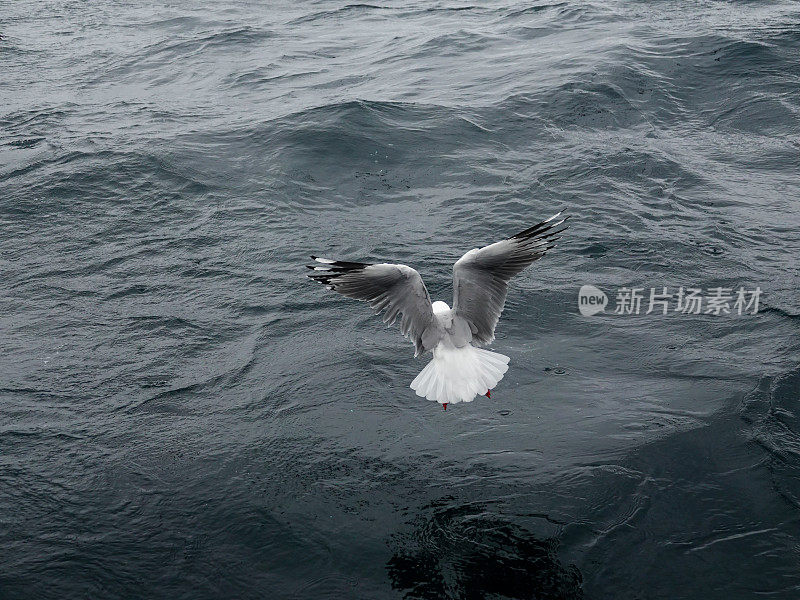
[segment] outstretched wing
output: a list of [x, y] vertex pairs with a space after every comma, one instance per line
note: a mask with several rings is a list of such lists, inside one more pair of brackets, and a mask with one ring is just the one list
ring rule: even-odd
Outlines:
[[567, 228], [557, 229], [567, 218], [559, 219], [560, 213], [507, 239], [478, 249], [472, 249], [456, 262], [453, 269], [454, 285], [454, 298], [453, 307], [454, 317], [464, 319], [470, 327], [474, 341], [487, 344], [494, 340], [494, 331], [504, 306], [507, 292], [507, 283], [512, 277], [543, 256], [557, 238], [553, 236]]
[[329, 289], [358, 300], [368, 302], [377, 313], [384, 311], [383, 320], [391, 326], [400, 314], [400, 331], [414, 342], [416, 356], [431, 349], [439, 342], [443, 333], [438, 320], [434, 319], [429, 294], [419, 273], [412, 268], [401, 264], [377, 264], [337, 261], [311, 256], [320, 264], [307, 267], [315, 271], [309, 277], [325, 285]]

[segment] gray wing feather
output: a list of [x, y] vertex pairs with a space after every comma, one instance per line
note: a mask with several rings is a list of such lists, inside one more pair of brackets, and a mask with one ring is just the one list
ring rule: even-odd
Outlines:
[[328, 288], [345, 296], [369, 303], [378, 314], [384, 312], [383, 321], [391, 325], [400, 317], [400, 328], [403, 335], [411, 339], [415, 347], [415, 356], [432, 349], [440, 340], [443, 333], [438, 320], [434, 319], [429, 294], [419, 273], [411, 267], [399, 264], [377, 264], [337, 261], [312, 256], [320, 265], [308, 266], [315, 271], [309, 277], [323, 284]]
[[558, 219], [560, 212], [552, 217], [505, 240], [477, 249], [470, 250], [456, 262], [453, 269], [454, 287], [453, 311], [455, 319], [464, 319], [468, 324], [475, 342], [487, 344], [493, 340], [496, 326], [505, 304], [508, 282], [512, 277], [543, 256], [548, 249], [554, 247], [555, 236], [567, 228], [556, 229], [568, 218]]

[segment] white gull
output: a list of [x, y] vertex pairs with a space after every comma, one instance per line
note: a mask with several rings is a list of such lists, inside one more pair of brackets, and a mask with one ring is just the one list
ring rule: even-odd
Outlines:
[[449, 403], [471, 402], [477, 394], [489, 395], [508, 369], [509, 357], [475, 346], [491, 343], [495, 336], [495, 328], [504, 307], [509, 280], [554, 247], [553, 243], [566, 228], [557, 229], [568, 217], [560, 218], [561, 212], [502, 241], [468, 251], [453, 266], [453, 309], [441, 301], [432, 302], [420, 274], [408, 265], [385, 263], [375, 264], [331, 260], [312, 256], [318, 265], [308, 266], [315, 271], [309, 277], [348, 297], [368, 302], [377, 313], [385, 312], [382, 319], [391, 326], [399, 316], [401, 332], [414, 342], [416, 356], [431, 351], [434, 357], [409, 386], [419, 395], [442, 404], [445, 409]]

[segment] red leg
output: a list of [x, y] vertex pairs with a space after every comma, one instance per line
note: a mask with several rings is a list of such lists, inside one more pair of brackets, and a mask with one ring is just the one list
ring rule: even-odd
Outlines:
[[491, 398], [491, 390], [487, 390], [486, 394], [484, 395], [488, 398]]
[[444, 410], [446, 411], [448, 403], [443, 403], [442, 405]]

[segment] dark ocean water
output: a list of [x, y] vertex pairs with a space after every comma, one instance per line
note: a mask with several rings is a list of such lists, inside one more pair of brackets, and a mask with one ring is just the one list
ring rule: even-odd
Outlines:
[[[426, 2], [168, 3], [5, 0], [0, 12], [0, 598], [556, 599], [800, 598], [800, 276], [800, 5], [795, 2]], [[511, 356], [511, 368], [492, 396], [447, 409], [418, 398], [407, 386], [428, 359], [413, 360], [413, 347], [361, 305], [326, 292], [305, 278], [304, 264], [312, 252], [355, 260], [395, 259], [420, 268], [434, 299], [450, 300], [450, 266], [465, 251], [515, 232], [563, 208], [573, 223], [559, 247], [514, 282], [493, 349]], [[762, 288], [760, 311], [754, 315], [579, 315], [576, 294], [585, 282], [611, 295], [622, 286]]]

